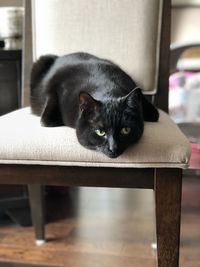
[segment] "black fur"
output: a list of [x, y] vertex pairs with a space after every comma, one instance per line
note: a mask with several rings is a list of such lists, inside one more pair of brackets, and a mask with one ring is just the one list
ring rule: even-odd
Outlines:
[[33, 65], [31, 76], [31, 104], [32, 112], [41, 117], [41, 121], [44, 126], [59, 126], [64, 125], [72, 127], [76, 129], [77, 137], [81, 145], [90, 149], [100, 151], [110, 157], [117, 157], [130, 145], [137, 142], [142, 137], [144, 126], [144, 120], [153, 122], [158, 121], [159, 114], [156, 108], [149, 102], [145, 98], [133, 80], [126, 73], [113, 63], [107, 60], [101, 59], [86, 53], [76, 53], [60, 57], [52, 55], [43, 56], [37, 61]]

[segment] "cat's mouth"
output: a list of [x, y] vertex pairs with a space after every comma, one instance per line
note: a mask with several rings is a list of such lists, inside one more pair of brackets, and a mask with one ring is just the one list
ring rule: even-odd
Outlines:
[[119, 152], [115, 151], [104, 151], [103, 153], [110, 158], [116, 158], [121, 154]]
[[120, 155], [116, 154], [111, 154], [107, 155], [109, 158], [116, 158]]
[[103, 148], [100, 146], [98, 147], [90, 145], [91, 146], [84, 146], [88, 149], [95, 150], [106, 155], [107, 157], [115, 159], [113, 158], [116, 158], [122, 154], [122, 151], [117, 150], [111, 151], [109, 149]]

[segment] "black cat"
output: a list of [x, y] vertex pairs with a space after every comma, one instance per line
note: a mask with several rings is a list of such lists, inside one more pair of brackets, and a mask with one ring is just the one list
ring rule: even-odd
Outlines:
[[87, 148], [100, 151], [112, 158], [119, 156], [128, 146], [135, 143], [141, 138], [144, 128], [144, 121], [158, 121], [159, 114], [156, 108], [149, 102], [146, 99], [130, 76], [129, 76], [115, 64], [110, 61], [102, 59], [86, 53], [76, 53], [60, 57], [52, 55], [43, 56], [37, 61], [33, 65], [31, 76], [31, 106], [33, 114], [41, 116], [41, 121], [44, 126], [59, 126], [64, 125], [75, 128], [78, 140], [80, 144]]

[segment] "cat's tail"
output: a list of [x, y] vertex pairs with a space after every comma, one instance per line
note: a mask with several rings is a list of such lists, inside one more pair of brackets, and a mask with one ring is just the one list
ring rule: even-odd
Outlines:
[[38, 86], [44, 76], [49, 70], [57, 58], [59, 56], [53, 55], [44, 55], [46, 56], [42, 56], [33, 64], [31, 72], [30, 83], [31, 91]]
[[41, 56], [33, 65], [31, 73], [30, 82], [30, 90], [31, 88], [30, 95], [30, 104], [32, 113], [36, 115], [40, 116], [42, 111], [43, 110], [46, 99], [43, 97], [41, 82], [43, 78], [48, 72], [53, 65], [57, 57], [58, 56], [50, 55], [44, 55], [46, 56]]

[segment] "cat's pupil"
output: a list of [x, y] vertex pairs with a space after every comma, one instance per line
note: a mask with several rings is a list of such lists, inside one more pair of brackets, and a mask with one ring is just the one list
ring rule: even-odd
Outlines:
[[96, 132], [96, 134], [101, 137], [102, 137], [106, 135], [105, 131], [101, 130], [102, 129], [98, 129], [94, 131]]
[[123, 127], [120, 132], [121, 132], [122, 135], [127, 135], [131, 132], [131, 128], [127, 127]]

